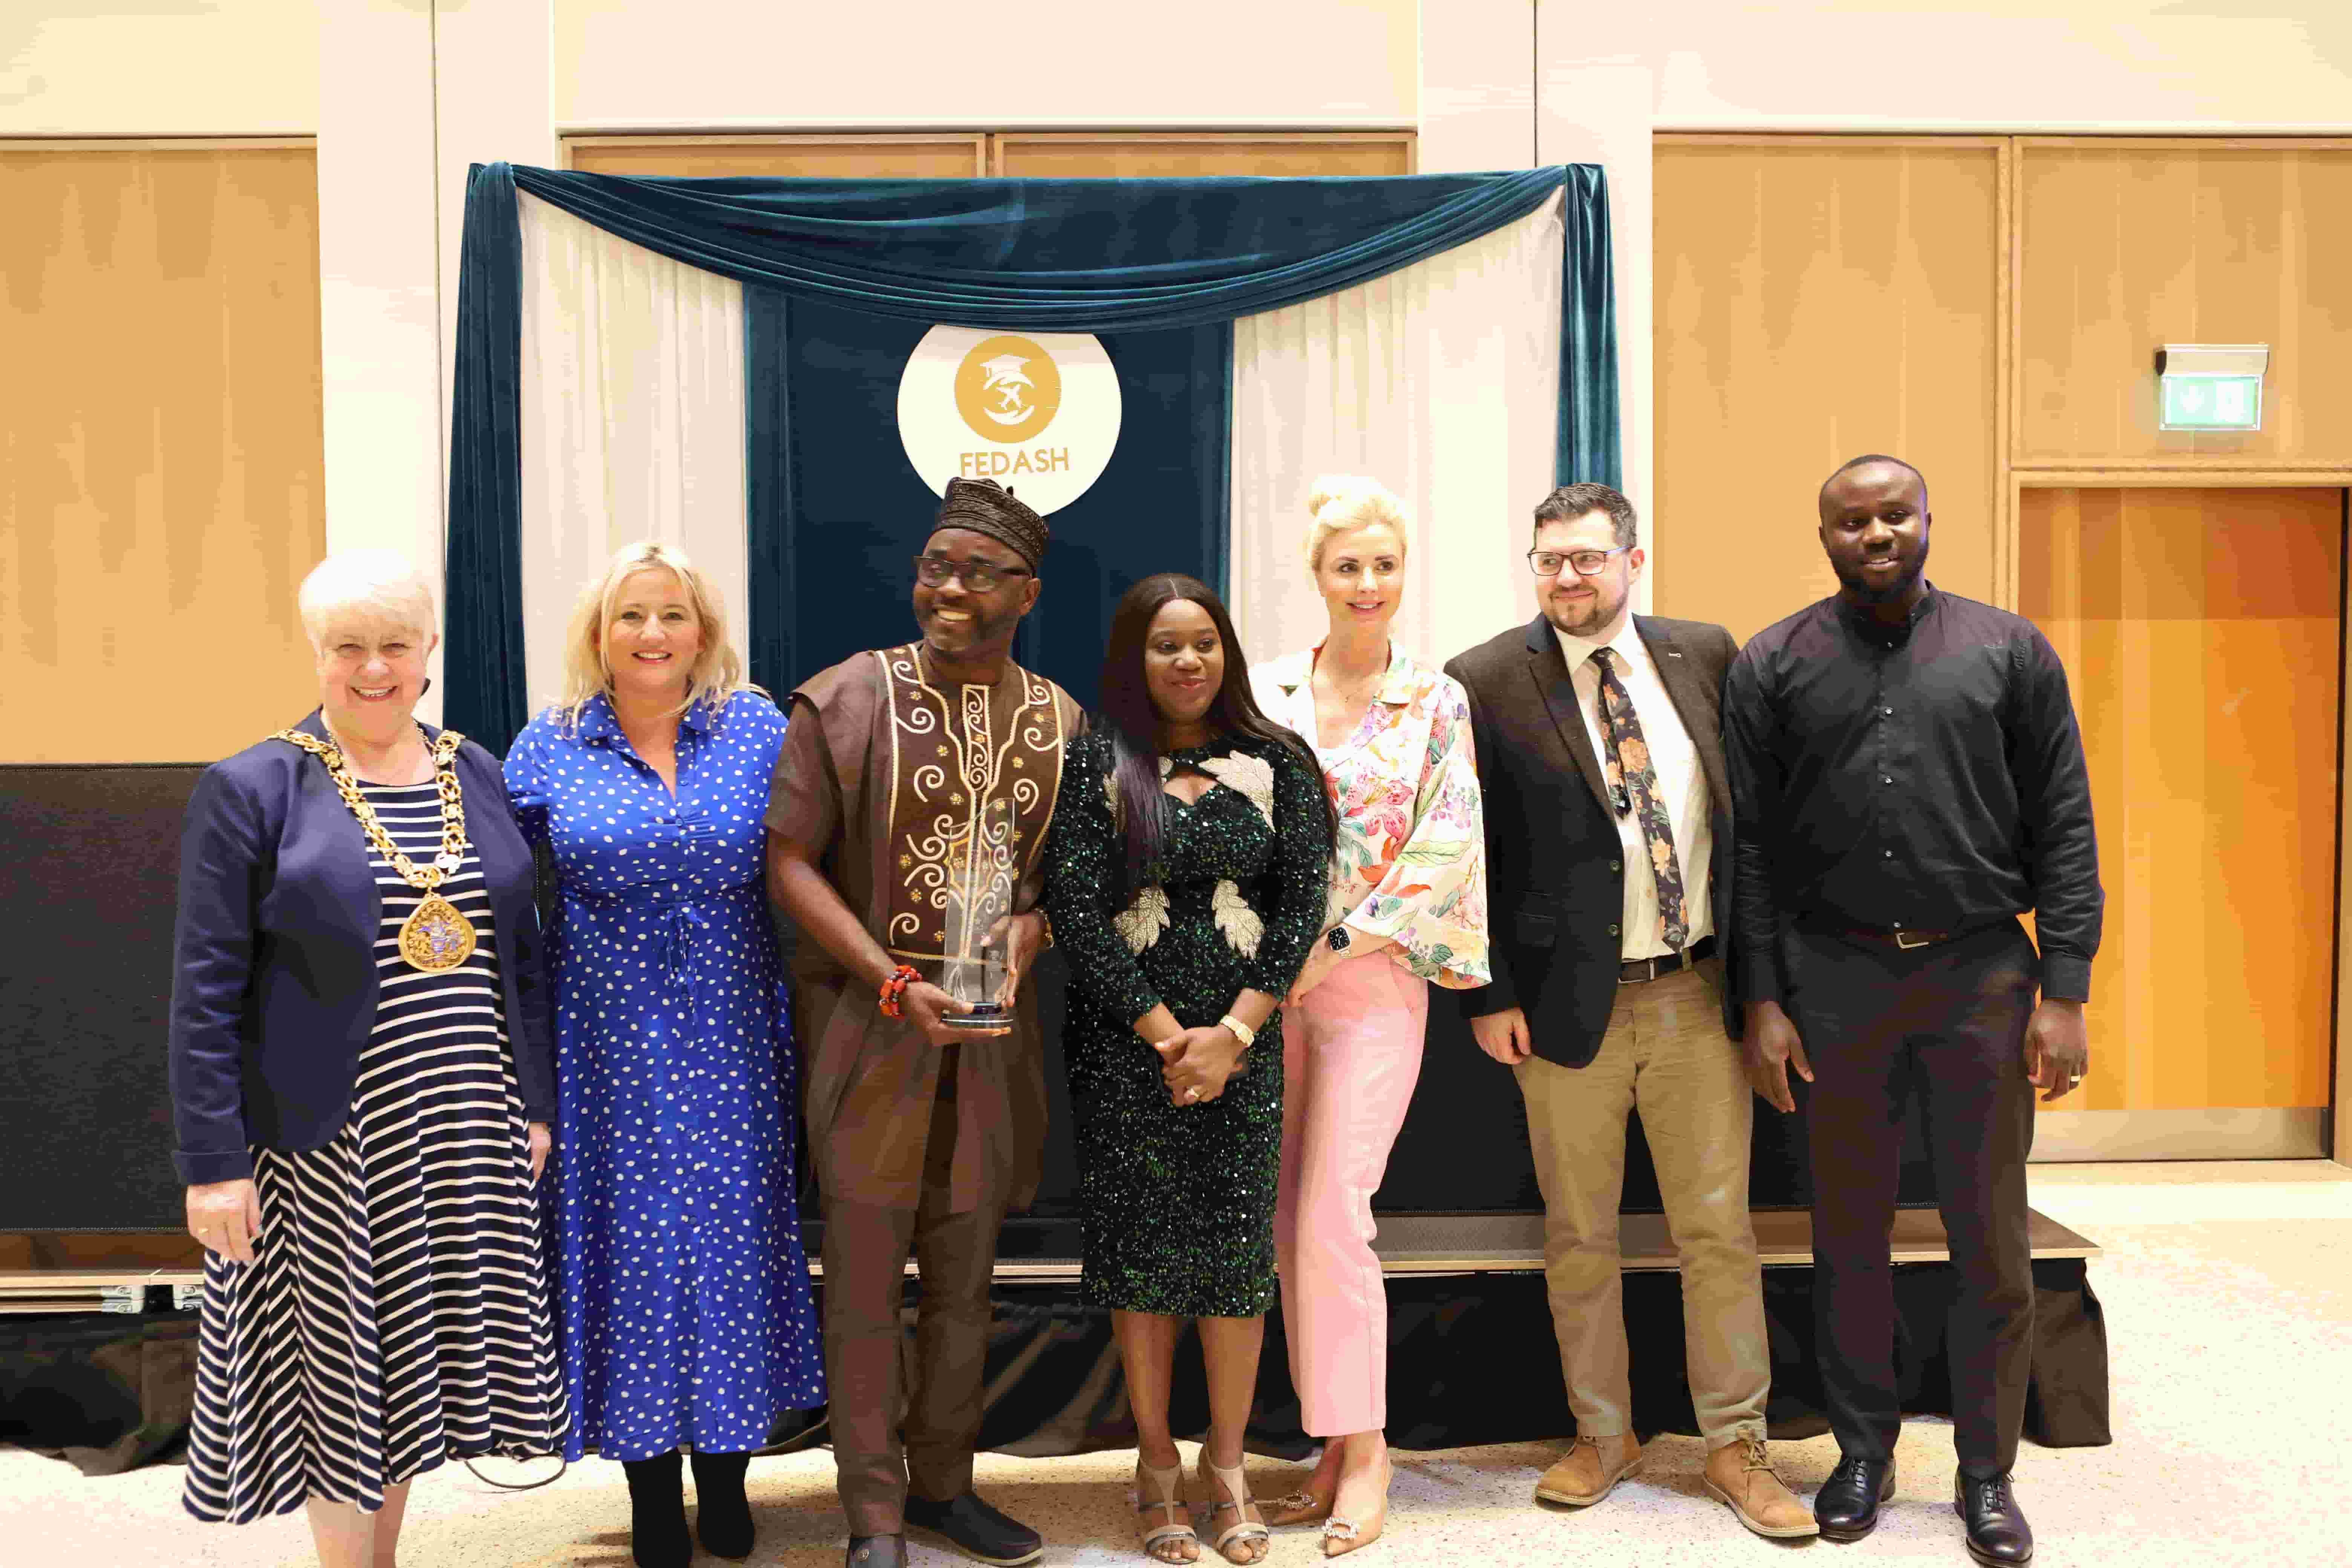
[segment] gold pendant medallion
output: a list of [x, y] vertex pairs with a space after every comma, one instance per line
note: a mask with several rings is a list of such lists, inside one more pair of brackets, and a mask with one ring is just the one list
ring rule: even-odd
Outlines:
[[420, 972], [443, 973], [463, 964], [474, 952], [478, 936], [473, 925], [436, 889], [443, 878], [457, 873], [468, 843], [465, 829], [462, 789], [453, 762], [464, 737], [446, 730], [428, 744], [441, 802], [442, 841], [431, 866], [420, 868], [394, 841], [351, 772], [339, 747], [299, 730], [285, 730], [275, 736], [321, 760], [343, 801], [358, 821], [369, 844], [409, 886], [425, 896], [401, 927], [397, 942], [404, 960]]
[[399, 929], [399, 944], [402, 956], [412, 967], [428, 973], [443, 973], [463, 964], [476, 949], [477, 934], [469, 921], [437, 892], [429, 892]]

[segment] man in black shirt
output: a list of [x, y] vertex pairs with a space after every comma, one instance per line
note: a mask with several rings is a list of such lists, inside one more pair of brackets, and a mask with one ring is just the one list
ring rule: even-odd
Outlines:
[[[1847, 1541], [1867, 1534], [1892, 1489], [1900, 1415], [1894, 1369], [1892, 1269], [1888, 1250], [1906, 1095], [1923, 1096], [1942, 1215], [1962, 1289], [1949, 1321], [1958, 1508], [1976, 1561], [2000, 1568], [2031, 1561], [2032, 1533], [2009, 1489], [2029, 1374], [2032, 1297], [2024, 1170], [2037, 1086], [2054, 1100], [2078, 1083], [2088, 1063], [2084, 1012], [2102, 910], [2086, 770], [2064, 672], [2049, 643], [2023, 618], [1934, 588], [1925, 578], [1930, 520], [1925, 479], [1906, 463], [1873, 455], [1845, 464], [1822, 488], [1820, 538], [1843, 589], [1751, 639], [1727, 673], [1724, 700], [1725, 752], [1734, 795], [1738, 938], [1749, 1071], [1759, 1097], [1790, 1111], [1790, 1067], [1808, 1082], [1818, 1352], [1829, 1416], [1843, 1456], [1814, 1505], [1822, 1535]], [[2035, 912], [2039, 955], [2016, 917]]]

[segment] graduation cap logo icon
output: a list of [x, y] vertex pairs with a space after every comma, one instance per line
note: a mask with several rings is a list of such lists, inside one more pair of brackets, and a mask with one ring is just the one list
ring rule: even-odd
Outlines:
[[1062, 388], [1060, 374], [1051, 356], [1039, 345], [1027, 338], [1008, 334], [991, 337], [975, 345], [964, 358], [955, 380], [955, 397], [960, 414], [973, 432], [996, 442], [1023, 442], [1041, 435], [1058, 411]]

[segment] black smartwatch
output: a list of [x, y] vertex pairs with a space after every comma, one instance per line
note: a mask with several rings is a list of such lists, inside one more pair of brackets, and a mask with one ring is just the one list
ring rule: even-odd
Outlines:
[[1343, 924], [1333, 928], [1327, 935], [1327, 943], [1330, 950], [1336, 952], [1345, 952], [1350, 944], [1350, 937], [1348, 930]]

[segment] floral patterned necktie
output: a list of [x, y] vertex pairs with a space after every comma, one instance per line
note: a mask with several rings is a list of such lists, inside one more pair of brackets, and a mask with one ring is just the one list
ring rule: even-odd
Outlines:
[[1663, 936], [1668, 946], [1678, 951], [1685, 947], [1689, 936], [1680, 865], [1675, 850], [1669, 809], [1660, 796], [1654, 768], [1628, 691], [1616, 672], [1614, 650], [1603, 647], [1591, 656], [1598, 675], [1602, 731], [1607, 752], [1603, 769], [1621, 816], [1630, 808], [1640, 823], [1654, 878]]

